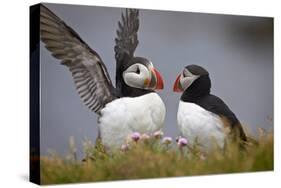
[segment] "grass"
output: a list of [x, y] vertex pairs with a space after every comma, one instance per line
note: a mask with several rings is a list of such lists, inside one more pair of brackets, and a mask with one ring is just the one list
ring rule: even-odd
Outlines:
[[84, 143], [85, 155], [85, 159], [81, 161], [76, 160], [75, 149], [70, 149], [72, 154], [67, 157], [61, 157], [53, 154], [49, 156], [41, 157], [41, 180], [42, 184], [50, 184], [71, 183], [97, 181], [122, 180], [132, 179], [149, 178], [169, 177], [214, 174], [259, 171], [264, 171], [273, 170], [273, 133], [261, 134], [256, 144], [250, 144], [245, 151], [240, 151], [236, 144], [228, 144], [224, 151], [216, 149], [207, 154], [203, 154], [195, 145], [191, 148], [185, 147], [180, 151], [176, 145], [163, 145], [159, 139], [153, 138], [146, 140], [141, 140], [137, 142], [131, 142], [130, 147], [127, 151], [118, 151], [112, 154], [106, 154], [102, 151], [102, 147], [94, 148], [93, 144], [89, 143], [88, 141]]

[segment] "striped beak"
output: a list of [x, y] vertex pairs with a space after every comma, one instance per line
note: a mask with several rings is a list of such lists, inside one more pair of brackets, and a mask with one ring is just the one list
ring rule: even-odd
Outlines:
[[161, 75], [156, 69], [152, 67], [151, 69], [150, 67], [151, 75], [152, 75], [150, 80], [145, 80], [145, 85], [146, 85], [148, 89], [158, 90], [162, 90], [164, 87], [164, 83], [163, 79]]
[[164, 82], [160, 73], [154, 68], [152, 68], [152, 72], [154, 76], [155, 78], [156, 76], [156, 85], [155, 89], [160, 90], [164, 88]]
[[181, 75], [182, 74], [178, 75], [174, 84], [173, 89], [174, 92], [183, 92], [183, 88], [181, 86], [180, 79]]

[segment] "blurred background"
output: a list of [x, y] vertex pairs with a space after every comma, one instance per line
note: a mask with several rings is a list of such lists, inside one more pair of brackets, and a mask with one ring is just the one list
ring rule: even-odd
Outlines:
[[[156, 68], [160, 71], [165, 81], [165, 87], [163, 91], [158, 92], [166, 105], [167, 112], [164, 131], [166, 135], [174, 137], [178, 135], [176, 116], [180, 94], [172, 92], [173, 83], [177, 75], [182, 71], [183, 67], [189, 64], [199, 64], [209, 71], [212, 82], [212, 93], [222, 98], [243, 124], [252, 134], [257, 135], [257, 128], [268, 130], [273, 129], [273, 18], [193, 13], [151, 10], [140, 10], [140, 16], [139, 43], [135, 55], [145, 57], [151, 60]], [[70, 136], [74, 137], [78, 151], [78, 157], [81, 158], [83, 150], [82, 141], [87, 138], [94, 142], [97, 135], [97, 116], [82, 103], [75, 89], [70, 72], [55, 59], [45, 48], [41, 42], [41, 71], [41, 151], [43, 155], [52, 150], [61, 155], [67, 154]], [[122, 9], [101, 7], [46, 4], [45, 5], [77, 32], [102, 58], [108, 70], [112, 80], [115, 84], [114, 39], [116, 35], [117, 22], [120, 20]]]

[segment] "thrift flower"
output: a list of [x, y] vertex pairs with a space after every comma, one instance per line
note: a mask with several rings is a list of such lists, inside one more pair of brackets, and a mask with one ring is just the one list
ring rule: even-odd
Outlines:
[[201, 160], [206, 160], [206, 156], [203, 154], [201, 154], [200, 157]]
[[179, 138], [177, 143], [180, 148], [181, 148], [187, 145], [188, 143], [187, 139], [186, 139], [182, 137]]
[[135, 141], [136, 142], [140, 139], [141, 135], [139, 134], [141, 133], [135, 132], [131, 135], [131, 139]]
[[144, 134], [141, 135], [140, 139], [142, 140], [146, 140], [150, 139], [150, 136], [149, 135], [144, 133]]
[[121, 147], [121, 151], [128, 151], [129, 149], [129, 148], [128, 144], [122, 144]]
[[154, 132], [153, 136], [157, 139], [158, 139], [162, 138], [163, 134], [163, 132], [161, 131], [157, 131], [155, 132]]
[[171, 144], [172, 142], [172, 138], [170, 137], [165, 137], [162, 139], [162, 143], [163, 143], [167, 145]]

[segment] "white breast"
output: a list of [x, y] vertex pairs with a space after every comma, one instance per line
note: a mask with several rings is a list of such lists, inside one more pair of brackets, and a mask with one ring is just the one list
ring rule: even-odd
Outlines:
[[209, 150], [214, 146], [214, 141], [220, 148], [224, 148], [225, 135], [223, 123], [218, 115], [208, 111], [198, 105], [191, 103], [180, 101], [177, 116], [178, 126], [182, 136], [186, 137], [191, 144], [195, 144], [195, 139], [204, 149]]
[[107, 104], [104, 109], [101, 110], [101, 115], [98, 126], [99, 126], [102, 140], [103, 144], [107, 147], [113, 149], [120, 148], [121, 145], [125, 143], [126, 138], [132, 133], [136, 131], [142, 133], [152, 133], [162, 128], [164, 124], [165, 112], [166, 114], [165, 106], [158, 94], [154, 93], [150, 93], [139, 97], [133, 97], [135, 98], [127, 97], [117, 99]]

